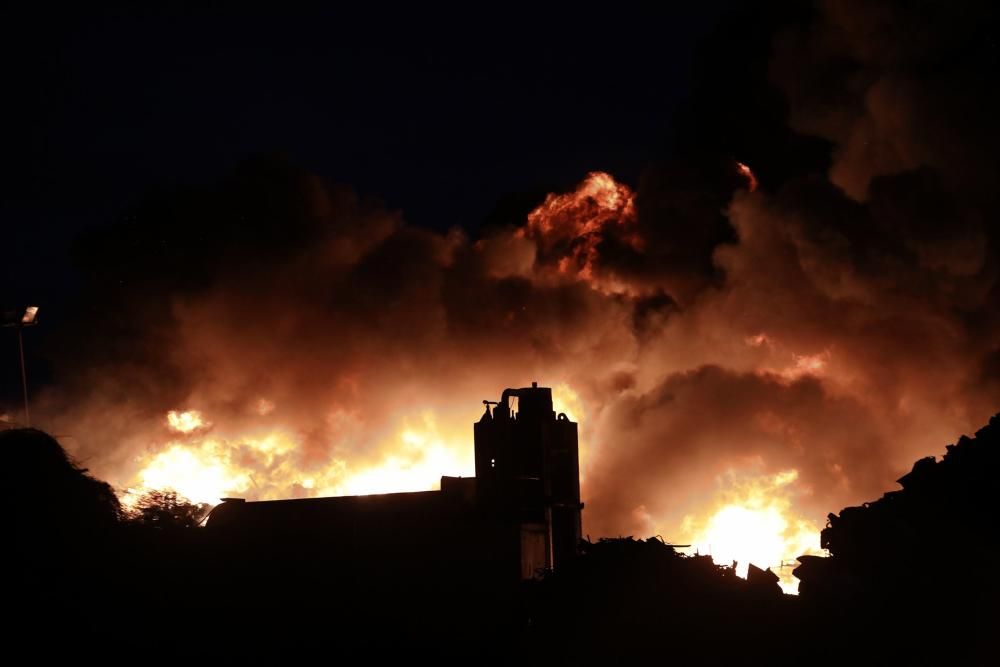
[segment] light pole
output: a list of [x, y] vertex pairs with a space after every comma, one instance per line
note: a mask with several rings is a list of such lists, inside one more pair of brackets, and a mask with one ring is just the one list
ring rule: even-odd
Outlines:
[[30, 418], [25, 360], [23, 345], [23, 328], [37, 325], [37, 316], [39, 308], [36, 306], [28, 306], [19, 320], [3, 324], [3, 326], [7, 328], [13, 327], [17, 329], [19, 346], [21, 375], [24, 405], [25, 427], [30, 426]]

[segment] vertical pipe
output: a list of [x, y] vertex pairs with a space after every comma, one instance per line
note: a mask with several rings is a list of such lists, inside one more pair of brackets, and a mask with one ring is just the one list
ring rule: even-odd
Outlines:
[[28, 393], [26, 381], [25, 359], [24, 354], [22, 333], [23, 331], [23, 326], [18, 326], [18, 334], [22, 383], [24, 403], [25, 425], [26, 427], [30, 427], [30, 419], [28, 399]]

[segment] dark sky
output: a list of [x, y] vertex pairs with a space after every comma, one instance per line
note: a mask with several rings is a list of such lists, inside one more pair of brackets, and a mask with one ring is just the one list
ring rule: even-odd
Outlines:
[[712, 2], [685, 9], [553, 12], [543, 15], [514, 11], [400, 15], [387, 11], [348, 15], [339, 9], [288, 11], [217, 10], [194, 13], [134, 10], [65, 15], [53, 11], [8, 16], [4, 22], [7, 152], [3, 212], [6, 252], [2, 302], [49, 301], [56, 305], [74, 285], [66, 249], [81, 230], [108, 223], [149, 191], [221, 178], [249, 156], [278, 153], [300, 166], [384, 200], [413, 223], [441, 229], [459, 224], [473, 231], [506, 195], [570, 186], [590, 170], [608, 170], [634, 183], [642, 165], [666, 138], [671, 114], [688, 91], [692, 54], [724, 8]]

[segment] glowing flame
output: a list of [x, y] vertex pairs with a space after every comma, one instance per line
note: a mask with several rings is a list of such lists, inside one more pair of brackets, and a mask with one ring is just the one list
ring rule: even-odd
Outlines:
[[473, 475], [473, 450], [469, 437], [470, 424], [463, 424], [462, 432], [442, 428], [430, 412], [402, 419], [399, 430], [372, 449], [384, 454], [371, 461], [348, 461], [334, 457], [317, 467], [302, 460], [302, 443], [299, 438], [281, 430], [228, 437], [205, 434], [208, 423], [199, 412], [171, 412], [166, 416], [171, 430], [184, 436], [153, 448], [136, 459], [137, 470], [121, 499], [128, 507], [146, 490], [173, 490], [194, 502], [213, 504], [226, 495], [259, 499], [366, 494], [437, 489], [442, 475]]
[[736, 166], [738, 173], [747, 179], [748, 187], [749, 192], [754, 192], [758, 186], [758, 180], [748, 165], [737, 161]]
[[[388, 438], [373, 444], [372, 450], [382, 454], [370, 460], [347, 460], [335, 457], [316, 466], [305, 461], [302, 456], [303, 444], [298, 437], [280, 429], [262, 433], [246, 433], [231, 437], [213, 432], [211, 436], [206, 432], [211, 423], [198, 411], [169, 411], [166, 418], [170, 429], [181, 436], [151, 449], [136, 459], [137, 470], [121, 500], [128, 507], [147, 490], [172, 490], [194, 502], [212, 504], [227, 496], [247, 497], [253, 499], [357, 495], [438, 489], [441, 476], [470, 476], [475, 473], [471, 426], [475, 413], [459, 424], [444, 425], [431, 410], [399, 418], [397, 428]], [[553, 387], [555, 409], [575, 421], [581, 418], [584, 409], [580, 397], [565, 383]], [[255, 406], [257, 414], [271, 414], [274, 404], [262, 398]]]
[[567, 383], [559, 383], [552, 387], [553, 406], [556, 413], [564, 413], [570, 421], [576, 422], [579, 426], [578, 437], [580, 472], [581, 484], [585, 484], [587, 465], [589, 459], [588, 434], [588, 424], [583, 399]]
[[172, 410], [167, 413], [167, 424], [170, 429], [178, 433], [188, 434], [200, 429], [210, 426], [204, 420], [200, 412], [195, 410], [183, 411], [178, 411]]
[[[432, 411], [398, 417], [391, 434], [370, 449], [381, 454], [368, 459], [349, 460], [333, 457], [317, 466], [304, 460], [302, 439], [282, 429], [232, 436], [208, 430], [212, 425], [199, 411], [169, 411], [166, 421], [176, 437], [151, 449], [136, 460], [137, 470], [122, 501], [128, 508], [147, 490], [172, 490], [194, 502], [212, 504], [229, 495], [261, 500], [294, 497], [314, 497], [428, 490], [438, 488], [441, 475], [470, 476], [474, 474], [471, 420], [452, 425], [443, 425]], [[723, 480], [723, 488], [702, 512], [684, 517], [681, 527], [683, 541], [710, 555], [720, 566], [738, 562], [737, 573], [745, 577], [750, 563], [775, 571], [785, 592], [797, 592], [797, 581], [782, 563], [792, 563], [799, 554], [819, 554], [819, 527], [792, 512], [793, 487], [799, 475], [796, 470], [787, 470], [771, 476], [739, 478], [732, 473]], [[585, 405], [578, 394], [563, 382], [553, 387], [554, 408], [574, 421], [583, 422]], [[797, 365], [799, 372], [810, 372], [822, 365], [822, 358], [800, 357]], [[636, 516], [653, 527], [656, 521], [643, 506], [635, 510]], [[274, 405], [262, 399], [255, 407], [257, 413], [271, 414]], [[769, 342], [764, 333], [746, 340], [748, 345], [759, 346]], [[581, 436], [581, 461], [585, 456], [584, 440]]]
[[793, 469], [770, 476], [759, 477], [737, 482], [731, 479], [729, 488], [722, 493], [718, 503], [706, 518], [686, 516], [682, 528], [699, 552], [710, 554], [717, 564], [730, 565], [735, 561], [738, 576], [746, 577], [750, 563], [762, 568], [771, 568], [779, 578], [779, 584], [786, 593], [797, 593], [798, 581], [792, 575], [793, 563], [800, 554], [822, 554], [819, 542], [819, 527], [809, 521], [796, 516], [792, 509], [791, 485], [798, 479], [798, 472]]
[[526, 226], [518, 231], [520, 236], [535, 240], [541, 260], [553, 262], [558, 273], [572, 275], [587, 279], [592, 279], [599, 255], [599, 243], [610, 238], [636, 249], [641, 248], [642, 240], [635, 228], [637, 219], [633, 192], [627, 186], [616, 182], [612, 176], [603, 172], [592, 172], [573, 192], [562, 194], [549, 194], [543, 203], [529, 213]]
[[402, 446], [378, 465], [359, 471], [320, 495], [360, 495], [425, 490], [439, 488], [441, 474], [461, 472], [471, 476], [470, 461], [460, 461], [455, 448], [447, 445], [434, 429], [426, 432], [421, 432], [407, 429], [400, 433], [398, 438]]
[[245, 473], [232, 471], [225, 463], [223, 459], [213, 456], [212, 450], [217, 448], [217, 443], [213, 443], [206, 447], [194, 449], [178, 445], [174, 445], [156, 455], [139, 474], [139, 489], [173, 490], [194, 502], [214, 504], [224, 495], [239, 493], [250, 485], [250, 477]]
[[549, 194], [543, 203], [531, 212], [528, 217], [528, 227], [543, 233], [555, 231], [562, 225], [579, 236], [597, 231], [610, 221], [620, 224], [634, 215], [634, 195], [627, 186], [617, 183], [611, 175], [603, 172], [591, 172], [574, 192], [563, 194]]

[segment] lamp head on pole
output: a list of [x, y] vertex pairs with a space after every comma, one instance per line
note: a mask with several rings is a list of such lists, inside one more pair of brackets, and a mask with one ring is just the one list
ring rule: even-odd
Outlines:
[[15, 310], [3, 311], [0, 315], [0, 325], [4, 328], [15, 328], [20, 329], [26, 327], [33, 326], [38, 323], [38, 318], [39, 306], [28, 306], [23, 311]]

